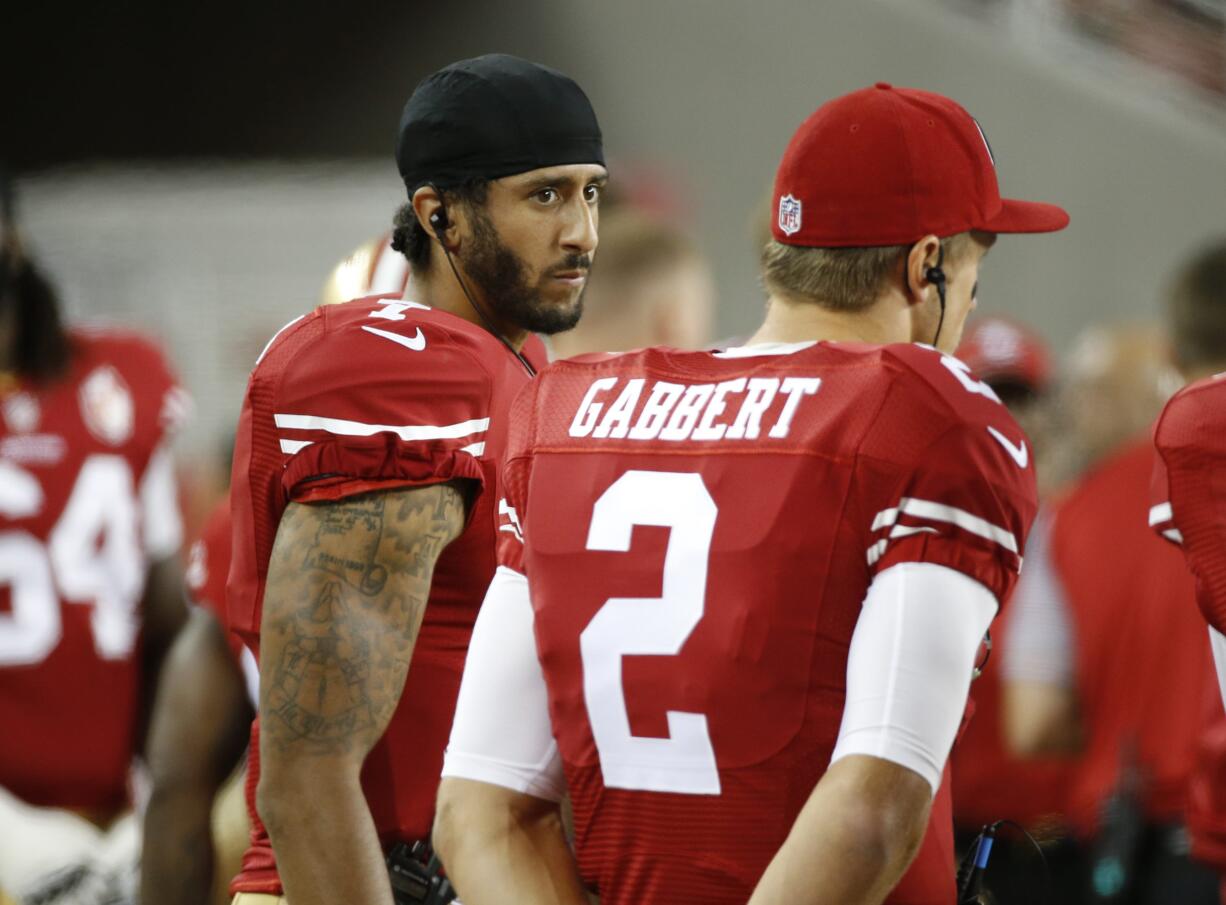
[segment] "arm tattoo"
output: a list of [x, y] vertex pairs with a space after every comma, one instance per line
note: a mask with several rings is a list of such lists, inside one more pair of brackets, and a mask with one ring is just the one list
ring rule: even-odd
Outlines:
[[434, 565], [441, 551], [463, 529], [464, 505], [460, 492], [451, 484], [364, 495], [329, 504], [290, 505], [282, 517], [269, 569], [261, 634], [261, 671], [265, 677], [261, 692], [262, 736], [281, 751], [292, 747], [310, 753], [367, 752], [380, 737], [397, 706], [427, 599]]

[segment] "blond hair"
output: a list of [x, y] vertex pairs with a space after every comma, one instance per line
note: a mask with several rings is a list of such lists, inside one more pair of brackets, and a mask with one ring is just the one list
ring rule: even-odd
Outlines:
[[[849, 312], [865, 310], [876, 301], [889, 277], [900, 265], [911, 245], [840, 248], [808, 247], [787, 245], [772, 239], [764, 247], [761, 258], [762, 280], [768, 292], [818, 304], [831, 310]], [[973, 233], [965, 232], [940, 240], [945, 264], [958, 262], [970, 247]]]

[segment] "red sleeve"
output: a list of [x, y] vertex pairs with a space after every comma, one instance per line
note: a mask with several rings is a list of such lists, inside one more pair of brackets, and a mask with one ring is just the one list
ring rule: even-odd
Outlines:
[[241, 641], [229, 631], [230, 621], [227, 609], [226, 586], [231, 560], [231, 521], [228, 495], [215, 506], [206, 519], [199, 537], [192, 543], [184, 576], [189, 602], [212, 613], [222, 627], [229, 647], [237, 660], [241, 652]]
[[[313, 342], [285, 372], [277, 389], [271, 418], [282, 453], [291, 453], [280, 479], [285, 498], [301, 502], [339, 499], [375, 489], [433, 484], [460, 478], [484, 482], [479, 462], [489, 425], [491, 398], [490, 378], [471, 339], [432, 325], [422, 350], [409, 349], [381, 335], [362, 332], [366, 324], [347, 324]], [[383, 333], [415, 336], [417, 322], [373, 321]]]
[[1188, 564], [1196, 580], [1198, 603], [1207, 621], [1219, 631], [1226, 632], [1226, 379], [1211, 379], [1186, 388], [1169, 402], [1156, 427], [1155, 440], [1160, 462], [1156, 469], [1156, 481], [1160, 481], [1160, 470], [1165, 469], [1168, 500], [1155, 500], [1156, 509], [1151, 509], [1150, 522], [1170, 539], [1180, 541]]
[[502, 475], [502, 496], [498, 505], [497, 565], [501, 565], [527, 575], [524, 553], [524, 536], [527, 520], [527, 492], [531, 474], [531, 440], [534, 428], [538, 379], [529, 383], [519, 392], [510, 409], [510, 422], [507, 455]]
[[1008, 599], [1021, 568], [1026, 539], [1038, 508], [1033, 461], [1026, 437], [1003, 405], [958, 362], [933, 350], [914, 347], [903, 354], [908, 369], [899, 371], [867, 445], [879, 455], [858, 472], [866, 505], [860, 509], [866, 541], [866, 556], [873, 575], [900, 562], [927, 562], [952, 568], [985, 585], [1002, 603]]

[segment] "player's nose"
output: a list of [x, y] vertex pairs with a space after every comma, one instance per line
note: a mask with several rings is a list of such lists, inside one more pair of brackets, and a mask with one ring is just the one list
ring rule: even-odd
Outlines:
[[589, 255], [594, 251], [598, 243], [597, 218], [596, 208], [580, 198], [579, 204], [570, 204], [560, 239], [562, 246], [570, 253]]

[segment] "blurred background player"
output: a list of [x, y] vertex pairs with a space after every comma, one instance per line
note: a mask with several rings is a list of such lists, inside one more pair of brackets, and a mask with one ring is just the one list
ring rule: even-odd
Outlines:
[[148, 711], [165, 651], [184, 618], [177, 554], [182, 534], [169, 442], [187, 403], [158, 348], [135, 333], [65, 328], [54, 288], [23, 247], [14, 222], [11, 186], [6, 180], [0, 190], [0, 502], [0, 722], [7, 740], [0, 748], [0, 886], [19, 901], [51, 902], [112, 895], [122, 902], [132, 897], [139, 846], [130, 778], [134, 758], [143, 750]]
[[397, 161], [410, 201], [396, 213], [394, 244], [409, 260], [413, 276], [403, 299], [384, 295], [321, 308], [292, 322], [274, 337], [252, 373], [237, 435], [231, 498], [235, 540], [227, 601], [233, 628], [260, 657], [261, 695], [248, 768], [259, 779], [253, 809], [253, 843], [234, 886], [238, 904], [284, 895], [296, 905], [339, 902], [392, 903], [385, 857], [407, 868], [409, 845], [429, 838], [442, 756], [472, 622], [494, 568], [499, 466], [511, 397], [544, 362], [531, 359], [528, 331], [555, 332], [574, 325], [595, 246], [598, 203], [606, 177], [599, 126], [583, 90], [561, 73], [514, 57], [489, 55], [449, 65], [420, 82], [401, 119]]
[[[1080, 890], [1065, 876], [1072, 871], [1068, 849], [1063, 845], [1065, 800], [1069, 763], [1063, 758], [1020, 758], [1009, 753], [1003, 739], [1000, 668], [997, 662], [984, 670], [971, 685], [973, 713], [951, 754], [954, 823], [958, 833], [958, 850], [966, 851], [983, 827], [1003, 818], [1019, 823], [1039, 841], [1053, 881], [1053, 904], [1080, 905]], [[999, 396], [1026, 435], [1034, 461], [1040, 501], [1050, 492], [1054, 440], [1051, 411], [1055, 387], [1054, 363], [1046, 343], [1032, 330], [1015, 320], [998, 316], [973, 317], [955, 354]], [[987, 883], [1002, 905], [1046, 898], [1049, 891], [1034, 848], [1009, 827], [998, 830]], [[991, 626], [992, 649], [999, 651], [1008, 635], [1008, 615]]]
[[[242, 764], [258, 694], [258, 669], [252, 653], [228, 629], [225, 590], [231, 559], [231, 521], [228, 494], [215, 505], [190, 549], [185, 577], [190, 607], [189, 619], [173, 643], [161, 678], [151, 725], [149, 749], [150, 797], [145, 811], [141, 874], [141, 901], [201, 905], [229, 901], [228, 883], [239, 871], [250, 828], [244, 805]], [[228, 468], [231, 448], [227, 443], [225, 458]]]
[[336, 304], [365, 296], [390, 293], [403, 294], [410, 278], [409, 261], [392, 247], [392, 233], [385, 233], [363, 243], [348, 256], [336, 265], [325, 281], [320, 293], [319, 305]]
[[[1053, 206], [1000, 200], [989, 149], [975, 121], [952, 100], [880, 83], [825, 104], [796, 131], [777, 173], [775, 230], [762, 258], [770, 297], [765, 321], [747, 346], [707, 354], [658, 350], [557, 362], [518, 397], [513, 413], [499, 569], [477, 622], [446, 761], [435, 839], [464, 902], [583, 902], [585, 884], [608, 905], [706, 903], [952, 903], [956, 897], [946, 764], [984, 631], [1011, 588], [1037, 502], [1027, 440], [991, 391], [955, 359], [917, 341], [954, 349], [975, 299], [980, 261], [999, 233], [1062, 229], [1068, 215]], [[561, 836], [556, 800], [568, 790], [575, 808], [575, 858]]]
[[708, 264], [687, 235], [658, 215], [641, 212], [625, 203], [602, 212], [600, 257], [594, 266], [584, 298], [584, 316], [574, 329], [552, 336], [550, 344], [554, 360], [594, 352], [616, 352], [656, 345], [695, 350], [709, 342], [715, 294]]
[[[1172, 330], [1175, 363], [1188, 386], [1171, 398], [1157, 424], [1154, 437], [1158, 455], [1149, 522], [1163, 537], [1180, 545], [1195, 579], [1197, 604], [1208, 625], [1221, 699], [1226, 700], [1226, 438], [1226, 241], [1218, 241], [1202, 249], [1181, 269], [1168, 296], [1168, 318]], [[1191, 838], [1192, 856], [1214, 866], [1220, 874], [1226, 874], [1226, 717], [1217, 699], [1208, 705], [1207, 723], [1189, 790], [1187, 820]], [[1222, 901], [1226, 903], [1226, 882], [1222, 883]]]
[[1147, 430], [1173, 385], [1166, 336], [1151, 328], [1124, 327], [1092, 330], [1076, 344], [1063, 413], [1072, 451], [1066, 460], [1083, 469], [1037, 523], [1001, 656], [1005, 739], [1019, 756], [1064, 755], [1076, 759], [1068, 786], [1067, 819], [1081, 852], [1084, 902], [1191, 903], [1217, 901], [1213, 876], [1187, 859], [1185, 799], [1201, 730], [1210, 659], [1202, 622], [1194, 611], [1192, 583], [1178, 553], [1150, 532], [1147, 522], [1153, 453]]

